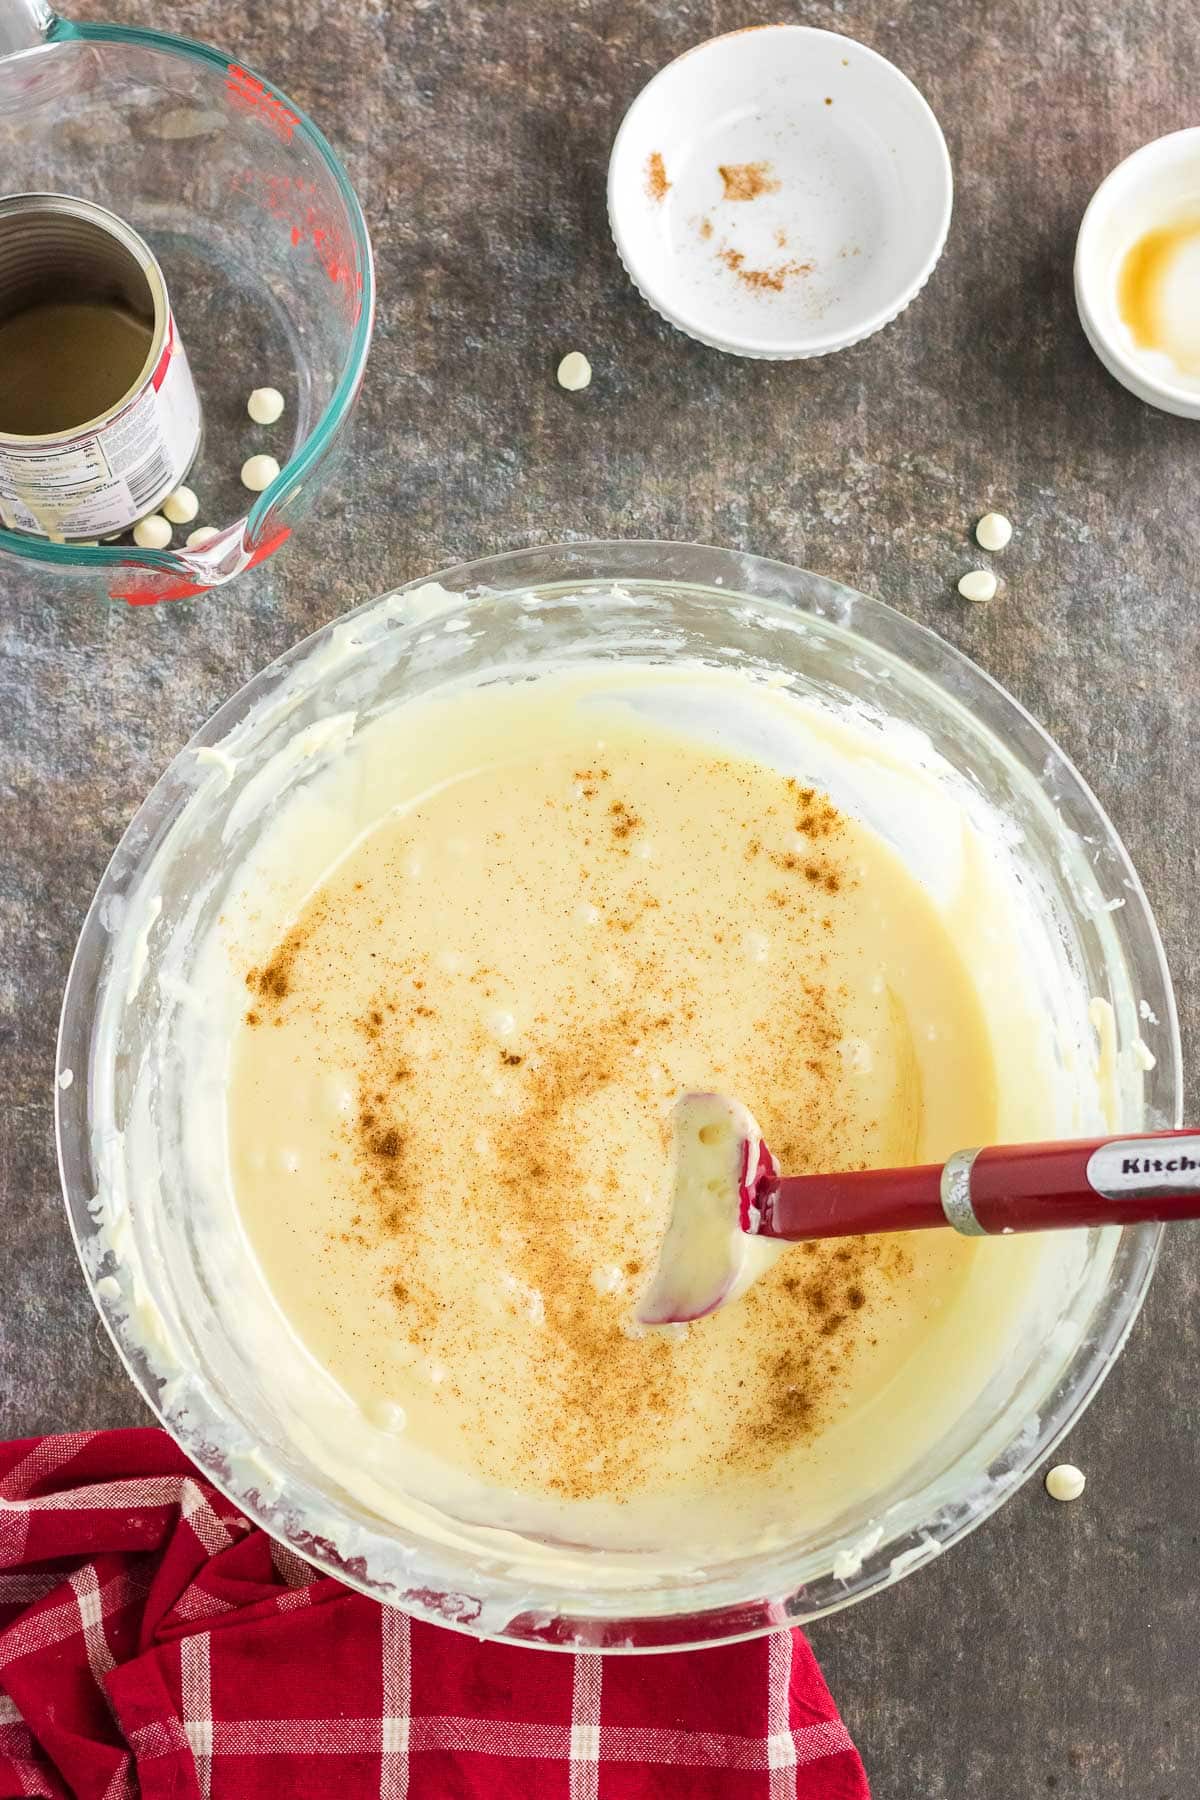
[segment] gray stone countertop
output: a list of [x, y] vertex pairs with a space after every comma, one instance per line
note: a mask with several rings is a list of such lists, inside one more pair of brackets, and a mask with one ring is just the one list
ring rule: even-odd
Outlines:
[[[509, 0], [505, 5], [370, 0], [183, 0], [167, 18], [145, 0], [86, 0], [76, 13], [177, 30], [234, 50], [310, 110], [350, 161], [379, 254], [380, 315], [341, 495], [302, 528], [290, 553], [209, 599], [146, 611], [58, 601], [0, 568], [0, 1071], [5, 1293], [0, 1329], [0, 1430], [5, 1436], [140, 1421], [147, 1416], [101, 1336], [77, 1269], [58, 1194], [50, 1103], [56, 1014], [76, 933], [94, 886], [127, 820], [166, 762], [213, 708], [277, 652], [358, 600], [447, 563], [537, 541], [588, 536], [686, 538], [756, 551], [835, 576], [940, 631], [1002, 682], [1059, 738], [1115, 821], [1149, 890], [1182, 1002], [1186, 1059], [1194, 1058], [1200, 915], [1195, 825], [1200, 672], [1198, 426], [1150, 411], [1109, 380], [1080, 335], [1071, 297], [1072, 238], [1091, 190], [1114, 163], [1145, 140], [1194, 122], [1200, 48], [1194, 0], [793, 1], [787, 17], [848, 32], [898, 60], [943, 121], [956, 170], [956, 212], [948, 249], [925, 294], [895, 325], [853, 350], [808, 365], [743, 362], [700, 347], [657, 320], [624, 279], [604, 222], [606, 152], [623, 109], [655, 68], [713, 32], [779, 17], [774, 1]], [[1181, 1227], [1171, 1237], [1145, 1311], [1112, 1377], [1064, 1449], [1089, 1475], [1085, 1499], [1061, 1507], [1033, 1480], [969, 1540], [894, 1591], [817, 1625], [811, 1635], [882, 1800], [1191, 1800], [1200, 1790], [1200, 1465], [1197, 1235]], [[953, 585], [971, 559], [970, 523], [994, 505], [1018, 526], [994, 605], [964, 606]], [[596, 378], [582, 397], [556, 388], [556, 360], [571, 347], [587, 350]]]

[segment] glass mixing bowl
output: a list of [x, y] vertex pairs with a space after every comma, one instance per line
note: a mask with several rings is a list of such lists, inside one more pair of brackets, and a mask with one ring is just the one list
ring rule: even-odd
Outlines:
[[[319, 1470], [282, 1430], [268, 1387], [253, 1374], [196, 1221], [201, 1202], [173, 1148], [196, 1098], [171, 1030], [176, 1006], [203, 1003], [187, 983], [191, 946], [230, 888], [269, 763], [300, 783], [372, 716], [454, 679], [524, 678], [565, 662], [693, 660], [754, 670], [807, 695], [879, 710], [925, 735], [971, 792], [1002, 815], [1021, 887], [1036, 898], [1049, 949], [1038, 990], [1057, 1019], [1063, 985], [1089, 996], [1109, 1001], [1124, 1041], [1153, 1026], [1157, 1065], [1147, 1073], [1122, 1056], [1114, 1129], [1152, 1129], [1180, 1122], [1180, 1055], [1171, 984], [1147, 901], [1111, 824], [1061, 751], [1000, 687], [937, 637], [884, 605], [813, 575], [758, 558], [691, 545], [585, 543], [524, 551], [459, 568], [363, 607], [305, 641], [232, 698], [173, 762], [126, 831], [90, 909], [68, 981], [59, 1043], [58, 1133], [63, 1184], [73, 1229], [96, 1304], [140, 1392], [193, 1459], [263, 1527], [351, 1585], [424, 1618], [484, 1635], [556, 1647], [641, 1650], [713, 1643], [805, 1620], [856, 1601], [907, 1574], [989, 1516], [1071, 1426], [1110, 1368], [1134, 1321], [1154, 1266], [1160, 1227], [1089, 1233], [1051, 1329], [999, 1370], [957, 1425], [895, 1484], [809, 1537], [709, 1567], [685, 1583], [648, 1574], [588, 1582], [586, 1546], [574, 1578], [514, 1577], [485, 1556], [439, 1545], [380, 1518]], [[151, 1142], [150, 1161], [139, 1163], [133, 1140]]]
[[[51, 191], [89, 199], [117, 214], [144, 237], [160, 261], [201, 402], [204, 436], [188, 482], [202, 501], [197, 523], [217, 526], [220, 535], [199, 550], [142, 551], [127, 543], [88, 547], [0, 529], [0, 552], [23, 577], [37, 576], [56, 594], [85, 592], [139, 604], [188, 597], [228, 581], [280, 550], [330, 478], [362, 378], [374, 316], [374, 277], [366, 222], [345, 170], [319, 130], [264, 78], [218, 50], [155, 32], [66, 22], [39, 0], [4, 0], [0, 12], [0, 188], [7, 192]], [[246, 397], [259, 385], [282, 391], [287, 411], [274, 428], [256, 427], [246, 414]], [[245, 458], [261, 450], [276, 455], [281, 473], [254, 501], [239, 476]]]

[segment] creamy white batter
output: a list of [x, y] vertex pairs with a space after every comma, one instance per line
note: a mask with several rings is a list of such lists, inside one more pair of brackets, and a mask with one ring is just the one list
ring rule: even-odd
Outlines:
[[[246, 996], [228, 1078], [231, 1173], [239, 1214], [281, 1312], [343, 1398], [353, 1431], [376, 1431], [374, 1481], [403, 1492], [416, 1465], [429, 1498], [441, 1467], [466, 1488], [475, 1517], [522, 1516], [561, 1536], [635, 1546], [652, 1543], [685, 1503], [685, 1536], [713, 1544], [731, 1529], [821, 1517], [931, 1443], [986, 1375], [1025, 1298], [1038, 1248], [971, 1244], [949, 1233], [799, 1248], [723, 1313], [664, 1335], [632, 1326], [667, 1221], [670, 1109], [684, 1090], [719, 1086], [745, 1097], [788, 1171], [936, 1159], [997, 1134], [995, 1063], [977, 993], [949, 929], [893, 853], [806, 777], [735, 756], [606, 701], [593, 678], [487, 689], [394, 715], [368, 733], [318, 881], [297, 911], [264, 880], [254, 895], [265, 932], [228, 919], [225, 951]], [[295, 804], [296, 833], [328, 832], [334, 820], [319, 791]], [[328, 1446], [342, 1462], [356, 1453], [339, 1426]]]
[[404, 599], [433, 688], [375, 716], [375, 665], [394, 654], [392, 601], [336, 629], [218, 745], [197, 753], [195, 800], [129, 900], [113, 907], [114, 967], [97, 1032], [103, 1045], [150, 1019], [143, 1049], [105, 1061], [119, 1087], [92, 1096], [100, 1178], [94, 1263], [126, 1337], [160, 1377], [160, 1404], [187, 1443], [224, 1447], [235, 1490], [337, 1547], [395, 1585], [481, 1592], [502, 1575], [494, 1629], [524, 1604], [601, 1606], [604, 1591], [719, 1579], [725, 1594], [760, 1592], [765, 1554], [844, 1577], [892, 1530], [904, 1492], [961, 1497], [995, 1448], [1034, 1426], [1013, 1381], [1032, 1361], [1063, 1367], [1108, 1262], [1074, 1237], [972, 1245], [947, 1233], [789, 1251], [742, 1300], [692, 1327], [638, 1335], [632, 1321], [667, 1219], [670, 1104], [685, 1089], [711, 1087], [745, 1097], [786, 1167], [847, 1166], [1098, 1128], [1105, 1084], [1129, 1082], [1128, 1053], [1098, 1067], [1086, 1001], [992, 808], [908, 726], [788, 693], [778, 681], [686, 663], [597, 662], [447, 679], [475, 624], [431, 587]]

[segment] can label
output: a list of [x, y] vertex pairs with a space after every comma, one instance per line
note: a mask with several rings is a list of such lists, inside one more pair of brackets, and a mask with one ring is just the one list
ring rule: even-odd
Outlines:
[[53, 538], [97, 538], [122, 532], [155, 508], [182, 481], [196, 453], [200, 435], [200, 407], [187, 358], [170, 313], [159, 362], [142, 387], [116, 415], [92, 429], [71, 436], [19, 445], [0, 443], [0, 517], [9, 529], [25, 530]]

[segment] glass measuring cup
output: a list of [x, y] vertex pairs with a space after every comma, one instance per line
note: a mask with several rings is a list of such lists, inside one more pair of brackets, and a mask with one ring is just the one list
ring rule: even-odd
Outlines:
[[[218, 535], [198, 549], [143, 550], [128, 544], [70, 545], [0, 528], [0, 554], [14, 573], [39, 576], [54, 592], [146, 603], [194, 596], [230, 580], [280, 550], [330, 478], [363, 373], [375, 310], [373, 264], [365, 219], [347, 174], [322, 134], [294, 104], [246, 66], [207, 46], [155, 32], [64, 21], [41, 0], [0, 0], [0, 185], [6, 192], [55, 191], [95, 201], [128, 222], [150, 243], [163, 271], [203, 408], [203, 440], [188, 481], [201, 499], [195, 524], [218, 527]], [[255, 426], [246, 413], [246, 397], [257, 386], [273, 386], [285, 394], [286, 413], [274, 427]], [[240, 482], [241, 464], [256, 451], [275, 455], [281, 473], [255, 497]]]

